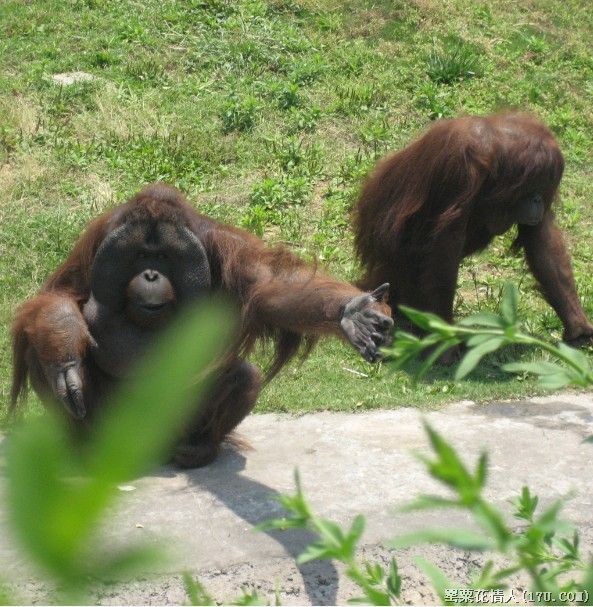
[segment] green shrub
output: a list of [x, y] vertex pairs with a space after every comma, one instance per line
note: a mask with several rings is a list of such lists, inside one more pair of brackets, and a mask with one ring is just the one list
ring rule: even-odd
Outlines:
[[254, 127], [259, 108], [259, 104], [255, 98], [251, 96], [247, 96], [240, 98], [232, 96], [224, 105], [220, 114], [222, 125], [222, 133], [228, 133], [235, 131], [241, 132], [250, 130]]
[[440, 84], [450, 84], [454, 82], [480, 76], [482, 75], [483, 71], [478, 53], [475, 47], [456, 37], [450, 37], [445, 39], [443, 49], [433, 49], [429, 54], [426, 60], [426, 73], [433, 82]]

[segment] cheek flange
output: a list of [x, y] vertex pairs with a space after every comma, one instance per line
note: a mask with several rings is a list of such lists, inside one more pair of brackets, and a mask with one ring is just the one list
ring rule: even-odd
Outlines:
[[139, 271], [137, 258], [140, 252], [148, 247], [152, 250], [166, 252], [170, 262], [170, 280], [173, 286], [177, 300], [183, 302], [197, 297], [210, 287], [211, 283], [210, 267], [205, 249], [197, 237], [186, 226], [179, 226], [169, 222], [161, 222], [154, 227], [141, 223], [125, 223], [111, 231], [101, 244], [95, 256], [91, 272], [91, 291], [97, 301], [113, 310], [122, 310], [126, 303], [126, 290], [129, 282]]

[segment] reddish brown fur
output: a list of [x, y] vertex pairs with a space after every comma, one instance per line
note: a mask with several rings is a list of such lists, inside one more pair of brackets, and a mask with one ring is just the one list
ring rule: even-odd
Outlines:
[[503, 113], [485, 117], [465, 117], [437, 122], [422, 136], [405, 148], [381, 161], [363, 187], [354, 215], [355, 244], [357, 252], [365, 267], [365, 275], [360, 285], [388, 281], [391, 285], [389, 302], [393, 309], [402, 304], [434, 312], [451, 322], [458, 267], [464, 257], [487, 246], [495, 235], [505, 233], [515, 222], [515, 206], [524, 198], [539, 192], [547, 209], [539, 225], [519, 225], [516, 245], [524, 247], [530, 269], [540, 283], [545, 297], [559, 315], [565, 327], [565, 340], [576, 340], [593, 335], [593, 327], [586, 318], [577, 295], [568, 255], [551, 208], [557, 193], [564, 167], [563, 157], [554, 136], [546, 126], [531, 116], [519, 113]]
[[[178, 462], [183, 465], [202, 465], [214, 456], [219, 443], [241, 420], [254, 405], [261, 383], [260, 373], [254, 366], [242, 361], [259, 338], [273, 342], [275, 355], [267, 375], [268, 380], [296, 354], [303, 343], [310, 348], [319, 335], [326, 334], [341, 335], [340, 321], [343, 308], [354, 298], [363, 294], [356, 288], [326, 276], [281, 247], [269, 248], [260, 240], [245, 231], [224, 225], [196, 212], [176, 189], [162, 184], [155, 184], [144, 189], [125, 204], [110, 211], [91, 222], [64, 263], [50, 276], [38, 296], [26, 302], [19, 308], [12, 328], [14, 360], [12, 396], [13, 407], [25, 389], [29, 376], [36, 391], [45, 397], [53, 393], [47, 365], [84, 359], [81, 366], [85, 379], [82, 388], [87, 409], [92, 411], [114, 380], [98, 369], [88, 352], [91, 337], [80, 310], [91, 295], [91, 270], [96, 253], [105, 237], [122, 223], [172, 221], [191, 230], [200, 240], [206, 251], [211, 270], [212, 290], [223, 292], [236, 301], [241, 312], [241, 333], [215, 392], [188, 432], [186, 443], [178, 454]], [[389, 315], [389, 307], [375, 301], [370, 307]]]

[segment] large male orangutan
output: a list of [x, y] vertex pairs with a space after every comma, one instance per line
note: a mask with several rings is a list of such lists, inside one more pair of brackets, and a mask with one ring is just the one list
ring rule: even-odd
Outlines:
[[528, 265], [541, 286], [544, 296], [563, 322], [565, 341], [576, 344], [589, 341], [593, 334], [593, 327], [585, 315], [577, 294], [569, 257], [552, 209], [564, 168], [563, 156], [551, 131], [534, 117], [518, 113], [502, 113], [486, 117], [465, 117], [437, 122], [421, 137], [402, 150], [384, 159], [370, 176], [363, 188], [354, 214], [355, 246], [366, 272], [360, 286], [390, 281], [389, 302], [394, 313], [400, 304], [435, 313], [450, 322], [453, 314], [453, 304], [459, 266], [463, 258], [486, 247], [495, 235], [502, 234], [517, 223], [519, 232], [514, 245], [524, 248]]
[[253, 408], [261, 386], [261, 371], [243, 359], [258, 338], [270, 338], [275, 344], [275, 357], [268, 374], [272, 376], [296, 353], [303, 340], [326, 334], [344, 335], [369, 362], [378, 358], [378, 348], [388, 339], [392, 323], [388, 308], [382, 301], [388, 284], [369, 294], [320, 273], [283, 248], [267, 248], [262, 241], [244, 231], [221, 224], [196, 212], [177, 189], [159, 183], [147, 187], [130, 200], [91, 222], [67, 259], [50, 277], [38, 295], [25, 302], [18, 311], [12, 330], [14, 351], [13, 406], [27, 385], [27, 378], [43, 400], [61, 403], [64, 411], [75, 426], [88, 424], [117, 380], [126, 376], [131, 366], [180, 306], [211, 292], [222, 292], [234, 299], [241, 311], [241, 334], [227, 364], [219, 372], [208, 400], [198, 411], [176, 449], [174, 461], [181, 466], [194, 467], [207, 464], [216, 456], [220, 443]]

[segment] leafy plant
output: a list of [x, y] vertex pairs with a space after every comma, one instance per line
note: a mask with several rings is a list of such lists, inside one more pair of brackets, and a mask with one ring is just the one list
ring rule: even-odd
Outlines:
[[433, 49], [429, 54], [426, 61], [426, 73], [433, 82], [440, 84], [447, 84], [481, 75], [482, 70], [477, 52], [473, 46], [456, 37], [446, 38], [443, 50]]
[[392, 560], [387, 571], [377, 563], [359, 563], [356, 557], [356, 550], [365, 526], [365, 518], [361, 515], [356, 516], [348, 531], [343, 531], [336, 523], [319, 517], [314, 514], [303, 493], [298, 472], [295, 472], [296, 495], [282, 495], [277, 498], [289, 513], [288, 517], [268, 521], [258, 526], [260, 530], [300, 528], [312, 531], [318, 535], [318, 541], [308, 546], [297, 559], [297, 565], [318, 559], [334, 559], [346, 564], [346, 575], [356, 583], [363, 591], [363, 596], [352, 601], [365, 604], [388, 605], [398, 600], [401, 588], [401, 581], [395, 560]]
[[364, 145], [373, 149], [374, 155], [378, 156], [381, 148], [389, 138], [389, 126], [385, 116], [377, 120], [371, 121], [363, 125], [359, 130], [359, 137]]
[[358, 116], [361, 112], [365, 112], [372, 108], [376, 108], [381, 107], [386, 102], [387, 96], [383, 87], [372, 83], [367, 84], [358, 84], [350, 85], [338, 90], [338, 101], [336, 105], [336, 111], [342, 114], [349, 116], [354, 115]]
[[270, 223], [274, 222], [273, 214], [264, 206], [260, 203], [251, 205], [247, 208], [240, 221], [240, 226], [250, 231], [259, 237], [263, 237], [266, 226]]
[[449, 100], [449, 93], [433, 81], [429, 81], [422, 84], [419, 88], [417, 95], [417, 105], [422, 109], [426, 109], [431, 120], [441, 119], [453, 115], [454, 108]]
[[298, 132], [312, 132], [316, 129], [317, 123], [321, 115], [321, 110], [317, 107], [314, 106], [294, 109], [290, 112], [290, 122], [288, 130], [290, 134], [294, 134]]
[[323, 151], [319, 144], [315, 143], [307, 144], [301, 139], [294, 137], [290, 137], [285, 140], [270, 142], [270, 146], [279, 163], [282, 170], [289, 173], [306, 176], [314, 176], [320, 173], [323, 167]]
[[249, 206], [258, 206], [271, 211], [281, 210], [289, 207], [302, 205], [307, 199], [310, 191], [310, 186], [306, 180], [302, 177], [283, 177], [281, 178], [267, 178], [254, 185], [249, 200]]
[[222, 123], [222, 129], [223, 133], [229, 133], [233, 131], [237, 131], [241, 132], [251, 130], [255, 124], [257, 114], [259, 107], [257, 100], [253, 97], [249, 95], [241, 98], [233, 95], [227, 101], [222, 108], [220, 115]]
[[300, 91], [299, 85], [295, 83], [290, 83], [280, 90], [278, 96], [278, 102], [279, 108], [285, 110], [302, 105], [303, 100]]
[[[484, 356], [512, 343], [542, 350], [558, 361], [522, 361], [503, 364], [501, 368], [505, 371], [515, 373], [530, 373], [537, 376], [541, 385], [549, 389], [557, 389], [570, 385], [585, 387], [593, 385], [593, 370], [587, 357], [584, 353], [563, 343], [554, 344], [523, 332], [517, 313], [518, 293], [515, 285], [507, 283], [503, 291], [499, 314], [484, 312], [473, 314], [452, 325], [446, 322], [436, 315], [428, 312], [421, 312], [405, 306], [399, 306], [402, 313], [425, 333], [422, 338], [405, 331], [396, 331], [394, 343], [386, 352], [392, 360], [392, 368], [409, 370], [416, 380], [421, 379], [438, 359], [450, 349], [465, 346], [467, 350], [455, 372], [455, 380], [463, 379], [476, 367]], [[422, 359], [418, 366], [412, 365]]]
[[[454, 495], [449, 498], [431, 495], [422, 495], [406, 507], [407, 511], [435, 508], [454, 508], [466, 510], [471, 514], [480, 532], [469, 532], [463, 529], [427, 529], [400, 537], [389, 543], [390, 547], [401, 548], [424, 543], [440, 543], [466, 550], [491, 551], [505, 556], [503, 566], [495, 565], [494, 560], [487, 560], [468, 588], [478, 590], [508, 589], [508, 579], [519, 573], [529, 576], [532, 592], [549, 592], [553, 602], [560, 602], [561, 593], [585, 590], [589, 583], [587, 579], [593, 572], [593, 562], [587, 568], [579, 553], [579, 536], [568, 523], [560, 518], [563, 501], [556, 501], [542, 511], [537, 511], [539, 499], [531, 494], [528, 487], [523, 487], [521, 494], [513, 503], [515, 508], [513, 515], [522, 524], [517, 530], [508, 525], [502, 512], [483, 496], [487, 477], [488, 461], [485, 452], [480, 456], [473, 472], [467, 468], [453, 447], [429, 425], [424, 424], [435, 458], [420, 456], [431, 476], [449, 489]], [[434, 587], [443, 603], [450, 603], [446, 590], [456, 588], [436, 566], [419, 561], [420, 565], [431, 578]], [[585, 572], [580, 581], [567, 576]]]
[[[189, 600], [189, 604], [193, 606], [207, 606], [220, 604], [220, 601], [216, 601], [205, 589], [201, 582], [186, 572], [183, 575], [183, 582], [186, 593]], [[230, 605], [247, 606], [264, 605], [266, 604], [258, 594], [257, 591], [244, 588], [241, 596], [227, 602], [225, 600], [224, 604]], [[275, 605], [280, 605], [279, 598], [277, 595]]]
[[[403, 548], [426, 543], [438, 543], [465, 550], [494, 552], [505, 557], [502, 566], [489, 558], [467, 586], [463, 587], [449, 580], [438, 567], [420, 558], [415, 561], [424, 570], [443, 604], [453, 604], [457, 602], [454, 592], [470, 591], [468, 595], [471, 602], [471, 591], [499, 593], [509, 588], [509, 579], [520, 574], [529, 576], [532, 593], [540, 593], [547, 603], [567, 603], [567, 597], [593, 597], [593, 561], [585, 565], [579, 550], [579, 534], [559, 515], [564, 502], [556, 501], [542, 511], [538, 510], [539, 501], [526, 486], [514, 503], [513, 516], [521, 523], [517, 530], [506, 523], [504, 514], [482, 495], [487, 481], [488, 461], [486, 454], [481, 454], [473, 472], [465, 465], [453, 447], [429, 425], [424, 424], [434, 454], [434, 458], [419, 455], [431, 476], [452, 492], [452, 497], [422, 495], [403, 509], [407, 511], [447, 508], [461, 509], [470, 513], [480, 531], [452, 528], [434, 528], [400, 536], [388, 543], [391, 548]], [[318, 517], [312, 510], [304, 494], [297, 471], [295, 476], [296, 494], [277, 498], [288, 512], [288, 516], [266, 522], [259, 528], [268, 529], [304, 528], [317, 533], [318, 540], [306, 548], [296, 561], [302, 563], [315, 559], [335, 559], [346, 565], [346, 575], [358, 585], [364, 595], [349, 602], [379, 605], [397, 604], [401, 599], [402, 581], [394, 558], [387, 569], [376, 563], [359, 563], [355, 558], [366, 520], [359, 514], [346, 532], [334, 522]]]

